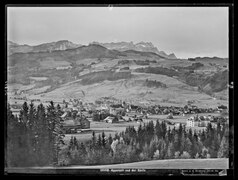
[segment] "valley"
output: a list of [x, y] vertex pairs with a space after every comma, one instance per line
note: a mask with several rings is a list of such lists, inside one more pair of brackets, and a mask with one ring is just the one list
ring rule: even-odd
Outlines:
[[[185, 106], [188, 101], [194, 101], [195, 105], [206, 107], [215, 107], [221, 104], [228, 105], [228, 91], [227, 87], [228, 81], [228, 60], [215, 57], [211, 58], [207, 57], [202, 58], [198, 57], [193, 61], [185, 59], [172, 59], [166, 58], [154, 52], [135, 51], [135, 49], [122, 51], [122, 49], [116, 50], [115, 45], [111, 48], [107, 45], [108, 49], [98, 44], [90, 44], [87, 46], [78, 46], [70, 49], [32, 52], [23, 52], [12, 53], [8, 58], [8, 72], [7, 76], [9, 97], [16, 95], [25, 96], [29, 99], [40, 99], [43, 101], [54, 99], [61, 102], [64, 99], [79, 98], [85, 102], [93, 102], [102, 97], [112, 97], [121, 100], [138, 104], [149, 103], [147, 104], [176, 105]], [[66, 45], [61, 46], [66, 47]]]

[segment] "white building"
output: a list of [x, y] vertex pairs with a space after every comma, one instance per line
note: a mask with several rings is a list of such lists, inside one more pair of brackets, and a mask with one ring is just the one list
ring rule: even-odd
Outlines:
[[70, 69], [73, 67], [71, 66], [60, 66], [55, 68], [58, 70], [69, 69]]
[[189, 118], [188, 117], [186, 124], [187, 127], [193, 127], [198, 126], [198, 122], [195, 122], [195, 117], [193, 116]]
[[188, 119], [187, 122], [186, 126], [189, 127], [194, 127], [195, 125], [195, 123], [193, 119]]

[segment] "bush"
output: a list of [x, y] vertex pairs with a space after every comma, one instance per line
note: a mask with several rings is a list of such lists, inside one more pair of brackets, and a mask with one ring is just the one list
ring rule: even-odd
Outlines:
[[180, 152], [178, 151], [176, 151], [174, 155], [174, 158], [177, 159], [180, 157]]
[[147, 153], [141, 152], [139, 155], [139, 160], [144, 161], [150, 160], [150, 158], [149, 158]]
[[190, 154], [186, 151], [183, 151], [183, 154], [179, 157], [182, 159], [190, 159], [191, 158]]
[[157, 150], [154, 152], [153, 159], [159, 160], [158, 159], [160, 158], [160, 154], [159, 150]]
[[202, 158], [207, 158], [208, 150], [206, 147], [203, 147], [202, 150], [202, 155], [201, 153]]
[[197, 153], [195, 157], [195, 159], [199, 159], [200, 157], [201, 156]]

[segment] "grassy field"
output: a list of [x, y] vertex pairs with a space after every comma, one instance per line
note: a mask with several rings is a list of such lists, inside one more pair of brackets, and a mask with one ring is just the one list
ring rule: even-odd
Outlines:
[[71, 137], [71, 136], [75, 136], [80, 142], [84, 142], [90, 140], [92, 136], [92, 132], [94, 131], [96, 135], [97, 136], [103, 132], [105, 133], [106, 137], [108, 137], [110, 133], [112, 136], [112, 137], [117, 133], [121, 132], [126, 130], [126, 127], [133, 126], [136, 128], [139, 126], [139, 123], [135, 122], [126, 122], [122, 121], [117, 123], [110, 124], [112, 123], [98, 122], [92, 121], [90, 125], [90, 130], [76, 134], [66, 134], [64, 139], [66, 143], [68, 143]]
[[62, 169], [114, 169], [228, 169], [229, 167], [229, 159], [225, 158], [221, 159], [215, 158], [217, 159], [180, 159], [162, 160], [158, 160], [146, 161], [130, 163], [121, 164], [103, 165], [85, 166], [81, 166], [75, 165], [77, 166], [59, 167], [41, 167], [11, 168], [5, 169], [6, 172], [11, 173], [44, 173], [48, 172], [56, 174], [58, 172], [53, 170]]
[[72, 166], [69, 168], [133, 168], [152, 169], [228, 169], [229, 165], [229, 160], [225, 158], [223, 159], [181, 159], [161, 160], [157, 160], [138, 162], [132, 163], [118, 164], [110, 165], [90, 166]]

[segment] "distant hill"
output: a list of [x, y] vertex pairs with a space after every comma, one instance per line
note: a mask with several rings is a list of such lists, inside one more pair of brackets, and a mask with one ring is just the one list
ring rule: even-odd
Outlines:
[[177, 59], [177, 58], [174, 53], [167, 55], [164, 51], [160, 51], [150, 42], [140, 42], [135, 44], [132, 42], [118, 42], [106, 43], [92, 42], [92, 44], [99, 44], [109, 49], [114, 49], [119, 51], [123, 51], [132, 50], [144, 52], [152, 52], [157, 54], [161, 56], [162, 57], [172, 59]]
[[228, 70], [226, 70], [224, 71], [215, 73], [213, 76], [207, 78], [202, 84], [203, 90], [209, 93], [214, 92], [219, 92], [224, 90], [228, 88], [228, 77], [229, 75]]
[[9, 47], [8, 55], [10, 55], [16, 53], [20, 53], [37, 52], [45, 52], [59, 50], [64, 50], [76, 48], [82, 46], [81, 44], [75, 44], [67, 40], [62, 40], [60, 41], [48, 43], [44, 43], [39, 45], [34, 46], [26, 45], [20, 45], [16, 43], [9, 41], [8, 42], [8, 49]]
[[226, 60], [227, 62], [228, 58], [222, 58], [214, 56], [215, 57], [202, 57], [188, 58], [189, 60], [200, 61], [208, 61], [217, 60], [215, 61], [220, 60]]
[[76, 61], [81, 59], [90, 58], [115, 58], [118, 56], [126, 56], [121, 52], [120, 52], [113, 50], [109, 50], [102, 46], [98, 45], [91, 45], [87, 46], [83, 46], [73, 49], [68, 49], [63, 51], [61, 50], [57, 50], [49, 52], [50, 51], [41, 52], [37, 52], [19, 53], [15, 53], [9, 56], [8, 61], [9, 61], [9, 65], [13, 66], [16, 64], [26, 62], [38, 62], [47, 60], [51, 59], [55, 61], [71, 61], [69, 62]]

